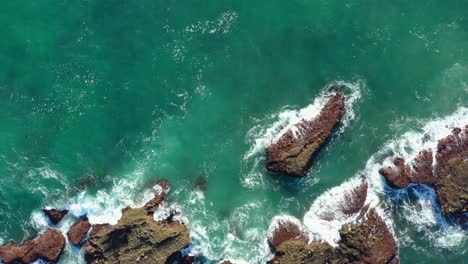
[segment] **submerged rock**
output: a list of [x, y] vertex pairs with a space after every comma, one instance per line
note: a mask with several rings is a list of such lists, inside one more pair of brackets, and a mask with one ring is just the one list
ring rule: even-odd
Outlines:
[[68, 210], [64, 210], [48, 209], [43, 209], [43, 211], [53, 224], [56, 225], [68, 214]]
[[67, 233], [67, 236], [71, 242], [72, 243], [76, 246], [80, 245], [83, 240], [91, 227], [91, 225], [88, 219], [86, 218], [85, 218], [81, 220], [72, 225]]
[[468, 125], [463, 130], [459, 128], [453, 129], [453, 134], [443, 139], [439, 140], [435, 156], [435, 162], [433, 165], [434, 156], [431, 150], [422, 150], [417, 157], [407, 163], [404, 159], [398, 157], [394, 159], [394, 166], [382, 168], [379, 172], [383, 175], [391, 187], [400, 189], [405, 188], [411, 183], [424, 184], [436, 189], [437, 199], [443, 213], [447, 215], [460, 215], [468, 213]]
[[182, 223], [175, 221], [170, 217], [163, 221], [154, 221], [153, 214], [164, 198], [165, 190], [150, 201], [143, 208], [124, 208], [122, 217], [116, 225], [94, 225], [90, 233], [89, 238], [85, 245], [85, 260], [89, 263], [93, 264], [114, 263], [164, 263], [182, 249], [190, 245], [191, 242], [189, 229]]
[[343, 93], [337, 91], [334, 95], [330, 97], [318, 116], [311, 120], [303, 120], [295, 126], [295, 132], [291, 128], [285, 133], [274, 143], [267, 147], [266, 153], [267, 159], [267, 163], [266, 167], [270, 172], [282, 174], [294, 177], [301, 177], [306, 176], [312, 161], [315, 156], [326, 142], [342, 118], [345, 105], [345, 98]]
[[41, 259], [48, 262], [57, 263], [65, 245], [65, 238], [60, 232], [54, 229], [48, 229], [47, 231], [40, 235], [35, 239], [27, 241], [21, 245], [17, 245], [13, 242], [10, 242], [0, 247], [0, 259], [4, 264], [17, 263], [32, 263], [37, 260]]

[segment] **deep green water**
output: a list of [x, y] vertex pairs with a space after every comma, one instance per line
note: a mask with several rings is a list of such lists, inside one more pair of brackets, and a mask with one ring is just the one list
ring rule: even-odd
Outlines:
[[[301, 219], [316, 197], [364, 170], [367, 161], [390, 140], [422, 127], [428, 120], [449, 115], [468, 105], [468, 1], [363, 1], [357, 0], [249, 1], [69, 0], [18, 0], [1, 2], [0, 10], [0, 240], [14, 239], [18, 241], [34, 235], [42, 229], [38, 210], [44, 206], [73, 207], [78, 212], [87, 210], [94, 222], [108, 221], [125, 205], [141, 202], [143, 193], [161, 179], [169, 180], [172, 186], [169, 202], [180, 208], [192, 227], [196, 248], [214, 261], [229, 258], [255, 263], [260, 262], [267, 229], [275, 215], [288, 214]], [[260, 136], [253, 133], [270, 126], [284, 109], [300, 109], [310, 104], [333, 81], [344, 81], [357, 87], [362, 95], [353, 108], [356, 117], [336, 135], [317, 161], [310, 175], [302, 183], [283, 181], [266, 174], [253, 158], [244, 159]], [[447, 247], [432, 240], [443, 229], [439, 223], [421, 227], [383, 199], [383, 206], [393, 215], [402, 263], [465, 263], [468, 248], [466, 231], [458, 231], [459, 242]], [[206, 190], [198, 190], [193, 184], [206, 178]], [[68, 252], [62, 263], [80, 262]]]

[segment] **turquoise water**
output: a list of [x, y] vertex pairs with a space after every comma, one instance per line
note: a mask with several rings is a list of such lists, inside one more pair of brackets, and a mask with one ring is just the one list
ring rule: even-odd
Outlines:
[[[318, 195], [366, 170], [370, 158], [407, 132], [420, 130], [429, 120], [459, 113], [459, 120], [465, 120], [468, 97], [468, 1], [340, 1], [320, 0], [298, 1], [183, 1], [35, 0], [3, 1], [0, 12], [0, 121], [0, 240], [14, 239], [18, 241], [34, 235], [44, 227], [38, 211], [44, 206], [73, 207], [76, 214], [87, 212], [94, 223], [114, 221], [121, 207], [141, 203], [157, 180], [168, 179], [172, 185], [169, 203], [181, 209], [193, 232], [195, 249], [214, 262], [226, 258], [256, 263], [261, 262], [265, 252], [264, 239], [274, 215], [287, 214], [301, 219]], [[303, 182], [283, 180], [266, 174], [262, 169], [261, 150], [264, 133], [288, 110], [306, 108], [333, 82], [345, 82], [348, 98], [358, 98], [348, 110], [349, 124], [342, 126], [317, 161], [309, 176]], [[421, 225], [382, 196], [382, 206], [393, 217], [402, 263], [463, 263], [468, 248], [466, 231], [453, 231], [458, 240], [448, 246], [432, 238], [446, 235], [443, 224]], [[74, 252], [68, 252], [62, 263], [81, 262]], [[206, 186], [197, 189], [196, 184], [204, 181]]]

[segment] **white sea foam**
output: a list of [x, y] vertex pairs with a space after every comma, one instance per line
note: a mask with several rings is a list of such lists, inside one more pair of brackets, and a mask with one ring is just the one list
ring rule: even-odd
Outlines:
[[[120, 180], [114, 184], [114, 186], [110, 191], [100, 190], [95, 195], [83, 192], [70, 199], [68, 203], [64, 205], [57, 206], [54, 208], [63, 209], [68, 209], [69, 213], [63, 218], [57, 226], [53, 226], [42, 211], [33, 212], [31, 219], [32, 226], [40, 233], [44, 232], [48, 228], [57, 228], [67, 238], [66, 233], [72, 225], [81, 217], [86, 215], [92, 224], [102, 224], [107, 223], [112, 224], [116, 224], [121, 217], [122, 213], [122, 209], [128, 206], [133, 208], [142, 206], [157, 194], [161, 193], [162, 189], [161, 186], [155, 185], [152, 189], [148, 189], [142, 192], [138, 192], [138, 181]], [[61, 258], [60, 263], [73, 264], [79, 264], [84, 263], [83, 254], [83, 250], [75, 247], [68, 243]]]
[[300, 231], [303, 231], [303, 226], [300, 220], [292, 216], [283, 214], [275, 216], [271, 222], [270, 226], [268, 228], [268, 237], [272, 236], [274, 231], [282, 226], [289, 224], [292, 224], [298, 227]]
[[[360, 213], [348, 215], [342, 212], [341, 208], [345, 207], [348, 202], [347, 194], [351, 194], [352, 190], [362, 184], [362, 179], [358, 177], [355, 177], [336, 187], [330, 189], [318, 197], [313, 203], [309, 211], [304, 215], [303, 222], [307, 230], [311, 235], [311, 236], [325, 241], [334, 246], [336, 246], [339, 239], [339, 231], [344, 224], [354, 222]], [[375, 208], [378, 204], [378, 199], [369, 190], [364, 204]]]
[[138, 183], [135, 181], [121, 180], [115, 184], [111, 191], [99, 190], [96, 195], [91, 195], [86, 192], [82, 192], [77, 196], [71, 199], [69, 206], [70, 213], [77, 217], [85, 215], [89, 218], [90, 223], [95, 224], [100, 224], [105, 223], [116, 224], [122, 213], [122, 209], [126, 207], [139, 207], [152, 198], [159, 189], [147, 190], [142, 193], [136, 193]]
[[208, 34], [221, 33], [225, 34], [229, 32], [233, 24], [236, 22], [238, 15], [235, 11], [228, 11], [222, 13], [219, 17], [214, 20], [207, 20], [202, 22], [198, 22], [189, 26], [185, 28], [185, 32], [194, 33], [199, 32], [203, 34]]
[[467, 232], [452, 226], [448, 223], [442, 214], [436, 200], [436, 195], [434, 190], [426, 186], [413, 186], [403, 190], [390, 190], [386, 189], [386, 184], [379, 172], [380, 167], [393, 166], [392, 159], [398, 155], [410, 163], [422, 149], [431, 149], [435, 154], [438, 141], [443, 138], [451, 134], [454, 127], [463, 127], [468, 124], [468, 108], [460, 107], [451, 115], [444, 117], [438, 117], [428, 120], [420, 120], [422, 128], [416, 131], [410, 131], [390, 141], [382, 147], [380, 151], [371, 157], [367, 162], [362, 174], [366, 176], [373, 192], [380, 197], [389, 196], [391, 201], [397, 202], [398, 206], [387, 205], [387, 210], [395, 210], [397, 215], [411, 223], [413, 223], [412, 228], [424, 233], [424, 237], [436, 247], [451, 249], [461, 245], [467, 240]]
[[211, 203], [207, 204], [203, 193], [199, 191], [191, 191], [189, 198], [190, 210], [186, 210], [190, 223], [191, 234], [193, 245], [191, 249], [191, 255], [206, 257], [212, 261], [230, 260], [234, 263], [265, 263], [266, 257], [270, 253], [266, 239], [266, 231], [260, 223], [265, 221], [261, 216], [256, 219], [256, 221], [252, 221], [252, 215], [257, 215], [265, 201], [259, 201], [247, 203], [235, 209], [228, 218], [220, 219], [218, 215], [210, 209]]
[[312, 120], [318, 116], [321, 110], [328, 100], [335, 92], [329, 90], [333, 86], [337, 86], [341, 88], [345, 94], [345, 111], [339, 133], [343, 132], [345, 128], [349, 126], [351, 121], [356, 117], [355, 110], [355, 105], [362, 96], [362, 90], [365, 85], [364, 81], [359, 80], [355, 82], [336, 81], [326, 85], [323, 89], [310, 105], [298, 110], [288, 106], [282, 108], [276, 113], [262, 119], [256, 120], [256, 124], [247, 132], [246, 139], [246, 143], [251, 146], [248, 152], [246, 152], [243, 158], [243, 162], [247, 171], [244, 174], [242, 181], [243, 187], [251, 188], [264, 186], [262, 170], [262, 165], [264, 161], [264, 155], [266, 147], [278, 140], [283, 134], [291, 130], [295, 136], [298, 132], [297, 125], [303, 120]]

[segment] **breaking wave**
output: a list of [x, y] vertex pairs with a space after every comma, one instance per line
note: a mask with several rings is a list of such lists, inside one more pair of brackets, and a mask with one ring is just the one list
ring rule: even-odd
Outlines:
[[[407, 132], [401, 136], [391, 140], [387, 143], [374, 155], [367, 162], [365, 168], [361, 173], [366, 176], [373, 192], [380, 197], [389, 197], [381, 200], [387, 201], [384, 205], [386, 210], [391, 211], [395, 218], [407, 222], [410, 227], [422, 233], [424, 239], [432, 244], [435, 248], [456, 250], [466, 242], [468, 237], [467, 231], [459, 227], [451, 225], [443, 215], [437, 203], [435, 191], [431, 188], [423, 185], [411, 184], [408, 188], [400, 190], [395, 190], [388, 187], [383, 178], [379, 173], [380, 168], [388, 166], [393, 166], [393, 157], [398, 156], [410, 162], [421, 150], [430, 149], [436, 154], [437, 144], [439, 140], [451, 134], [454, 127], [464, 127], [468, 122], [468, 108], [460, 107], [451, 115], [444, 117], [439, 117], [428, 120], [420, 120], [421, 129]], [[397, 230], [397, 236], [401, 237], [405, 244], [412, 244], [416, 243], [413, 238], [407, 236], [405, 230]]]
[[265, 186], [263, 176], [263, 164], [265, 159], [264, 154], [267, 146], [278, 140], [282, 135], [290, 129], [296, 134], [296, 125], [303, 120], [311, 120], [315, 118], [326, 103], [329, 97], [335, 93], [330, 87], [339, 86], [345, 94], [345, 112], [338, 132], [341, 133], [349, 126], [351, 121], [356, 117], [355, 110], [355, 106], [362, 96], [362, 90], [365, 86], [364, 80], [357, 80], [356, 82], [336, 81], [332, 82], [325, 86], [311, 104], [301, 109], [295, 109], [289, 106], [283, 107], [277, 112], [265, 118], [254, 121], [257, 123], [247, 133], [245, 141], [251, 147], [245, 154], [242, 161], [245, 172], [243, 173], [244, 177], [241, 179], [243, 187], [250, 188], [259, 188]]

